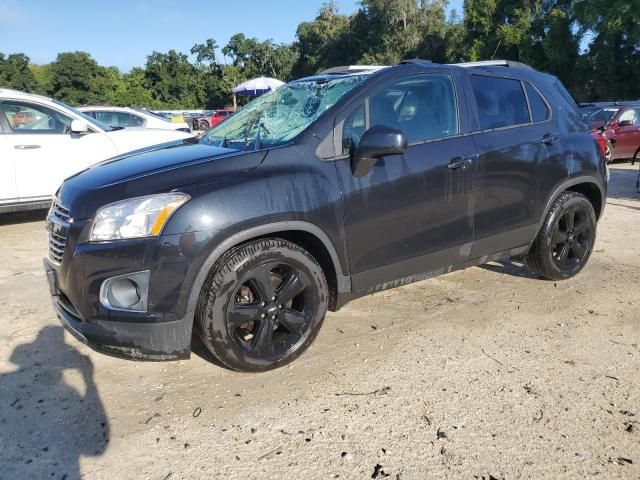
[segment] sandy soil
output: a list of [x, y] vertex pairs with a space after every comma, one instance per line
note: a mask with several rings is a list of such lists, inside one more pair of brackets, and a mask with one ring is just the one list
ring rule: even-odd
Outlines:
[[174, 363], [139, 363], [103, 356], [83, 346], [60, 328], [49, 303], [45, 278], [41, 266], [46, 241], [41, 214], [5, 217], [0, 226], [0, 439], [0, 479], [146, 478], [159, 480], [205, 478], [295, 479], [360, 478], [420, 479], [441, 477], [475, 479], [552, 478], [640, 478], [640, 195], [635, 193], [635, 171], [628, 165], [613, 166], [611, 192], [591, 262], [576, 279], [556, 283], [532, 278], [520, 264], [490, 264], [363, 298], [328, 316], [314, 346], [290, 367], [263, 374], [237, 374], [210, 364], [204, 354]]

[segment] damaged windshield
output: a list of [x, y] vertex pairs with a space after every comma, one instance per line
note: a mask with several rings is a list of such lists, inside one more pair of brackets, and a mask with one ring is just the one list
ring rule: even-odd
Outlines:
[[367, 75], [351, 75], [335, 78], [292, 82], [254, 100], [225, 121], [212, 129], [203, 136], [200, 143], [241, 150], [254, 150], [281, 145], [292, 139], [314, 121], [325, 111], [335, 104], [342, 96], [361, 82]]

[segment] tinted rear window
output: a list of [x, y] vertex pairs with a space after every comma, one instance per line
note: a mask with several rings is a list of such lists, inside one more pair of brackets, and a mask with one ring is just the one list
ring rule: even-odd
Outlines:
[[472, 75], [471, 81], [477, 103], [480, 126], [482, 130], [492, 129], [529, 123], [529, 113], [525, 96], [520, 82], [516, 80]]
[[543, 99], [534, 87], [530, 83], [525, 83], [525, 86], [530, 107], [531, 111], [531, 117], [533, 122], [539, 122], [547, 120], [549, 117], [549, 109], [547, 105]]

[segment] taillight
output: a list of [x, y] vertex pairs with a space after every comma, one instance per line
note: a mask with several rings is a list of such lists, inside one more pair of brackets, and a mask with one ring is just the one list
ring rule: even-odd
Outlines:
[[600, 148], [603, 155], [604, 157], [606, 154], [606, 148], [607, 140], [601, 135], [591, 131], [591, 135], [594, 139]]

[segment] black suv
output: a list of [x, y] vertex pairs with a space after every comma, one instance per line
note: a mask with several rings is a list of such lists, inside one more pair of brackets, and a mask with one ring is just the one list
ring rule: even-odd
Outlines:
[[200, 139], [162, 145], [103, 162], [64, 181], [48, 216], [49, 254], [45, 263], [56, 313], [72, 334], [100, 351], [137, 358], [172, 359], [189, 357], [194, 325], [205, 345], [220, 362], [234, 370], [259, 371], [278, 367], [298, 357], [316, 337], [327, 310], [335, 310], [356, 297], [497, 259], [520, 257], [541, 277], [557, 280], [572, 277], [584, 267], [593, 249], [597, 222], [605, 204], [608, 175], [603, 155], [580, 117], [578, 107], [557, 79], [520, 64], [503, 62], [446, 65], [414, 60], [373, 71], [336, 71], [294, 81], [254, 101]]

